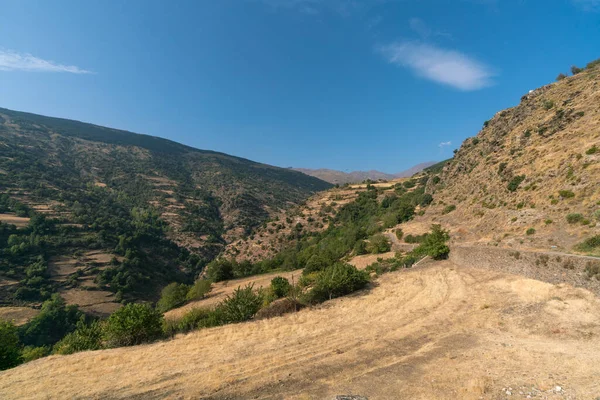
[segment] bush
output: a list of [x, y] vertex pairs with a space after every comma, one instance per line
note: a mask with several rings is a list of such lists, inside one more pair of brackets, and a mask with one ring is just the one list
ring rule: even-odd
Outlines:
[[108, 347], [131, 346], [153, 341], [162, 337], [162, 324], [163, 318], [161, 313], [147, 305], [143, 304], [128, 304], [111, 314], [106, 323], [103, 329], [102, 335]]
[[566, 75], [562, 73], [561, 73], [556, 77], [556, 81], [560, 81], [568, 77], [566, 76], [568, 75]]
[[36, 347], [49, 346], [53, 345], [60, 340], [67, 334], [75, 330], [77, 322], [82, 315], [76, 306], [66, 306], [65, 302], [58, 294], [54, 294], [50, 299], [43, 303], [40, 313], [25, 325], [20, 328], [20, 334], [21, 340], [24, 344]]
[[210, 280], [202, 279], [198, 279], [190, 288], [186, 296], [186, 300], [190, 301], [199, 299], [203, 298], [211, 291], [212, 287], [212, 283]]
[[276, 277], [271, 280], [271, 290], [273, 294], [276, 298], [281, 298], [287, 296], [290, 291], [291, 285], [287, 279], [282, 277]]
[[177, 333], [183, 332], [183, 333], [202, 328], [206, 328], [218, 326], [225, 324], [222, 314], [218, 307], [214, 309], [195, 308], [186, 313], [180, 320], [172, 321], [174, 320], [165, 320], [163, 324], [163, 329], [166, 335], [171, 336]]
[[573, 198], [575, 195], [572, 191], [568, 190], [559, 190], [559, 195], [563, 198]]
[[566, 216], [566, 219], [569, 224], [573, 224], [581, 222], [584, 218], [582, 214], [578, 213], [571, 213]]
[[454, 205], [448, 205], [442, 210], [442, 214], [447, 214], [455, 210], [456, 208], [456, 206]]
[[434, 224], [431, 228], [431, 232], [425, 236], [423, 243], [411, 252], [413, 256], [423, 256], [427, 255], [436, 260], [446, 259], [450, 251], [449, 247], [445, 244], [450, 239], [448, 231], [442, 229], [440, 224]]
[[21, 353], [23, 362], [27, 362], [31, 361], [48, 356], [50, 353], [50, 348], [46, 346], [39, 347], [27, 346], [23, 348]]
[[379, 234], [371, 237], [367, 246], [367, 251], [372, 254], [377, 254], [384, 253], [390, 251], [391, 247], [389, 239], [385, 235]]
[[406, 235], [404, 239], [406, 243], [414, 244], [417, 243], [423, 243], [428, 235], [426, 232], [425, 234], [419, 235], [411, 235], [413, 234]]
[[11, 322], [0, 320], [0, 370], [5, 370], [16, 366], [20, 364], [22, 360], [21, 355], [21, 346], [18, 334], [18, 330]]
[[551, 100], [546, 100], [545, 102], [544, 100], [543, 106], [545, 110], [549, 110], [554, 107], [554, 102]]
[[206, 269], [206, 275], [208, 279], [214, 282], [218, 282], [233, 279], [234, 275], [233, 263], [229, 260], [223, 259], [216, 259], [207, 264]]
[[246, 321], [252, 318], [258, 311], [261, 307], [263, 301], [262, 297], [253, 291], [253, 285], [250, 284], [244, 288], [238, 287], [231, 296], [228, 296], [218, 307], [219, 311], [222, 312], [224, 323], [233, 323]]
[[512, 178], [507, 187], [509, 191], [514, 192], [517, 190], [521, 183], [525, 180], [526, 176], [524, 175], [519, 175], [521, 176], [516, 176]]
[[587, 156], [588, 155], [592, 155], [598, 153], [600, 150], [597, 145], [594, 145], [586, 151]]
[[572, 66], [571, 67], [571, 72], [574, 76], [575, 75], [583, 71], [583, 69], [578, 67], [574, 65]]
[[600, 250], [600, 235], [596, 235], [587, 239], [582, 243], [577, 246], [577, 250], [587, 252], [592, 252], [598, 250]]
[[100, 321], [93, 321], [89, 324], [86, 324], [85, 319], [81, 318], [75, 331], [66, 335], [61, 341], [54, 345], [53, 352], [57, 354], [71, 354], [77, 352], [91, 350], [97, 350], [102, 348], [102, 327]]
[[369, 274], [365, 271], [361, 271], [349, 264], [339, 262], [321, 271], [317, 276], [313, 287], [308, 294], [308, 301], [312, 303], [318, 303], [348, 294], [360, 289], [364, 288], [369, 281]]
[[182, 305], [185, 303], [189, 289], [187, 285], [173, 282], [165, 287], [161, 292], [161, 296], [156, 306], [158, 311], [163, 312], [163, 313], [167, 311]]
[[402, 240], [403, 236], [404, 233], [403, 233], [402, 229], [399, 228], [395, 230], [395, 235], [398, 240]]
[[[362, 255], [367, 253], [367, 245], [365, 241], [363, 240], [358, 240], [355, 244], [353, 248], [354, 254], [357, 255]], [[320, 270], [324, 269], [322, 268], [318, 269]]]
[[527, 228], [526, 234], [528, 235], [532, 235], [536, 233], [536, 230], [533, 228], [529, 228], [528, 230]]

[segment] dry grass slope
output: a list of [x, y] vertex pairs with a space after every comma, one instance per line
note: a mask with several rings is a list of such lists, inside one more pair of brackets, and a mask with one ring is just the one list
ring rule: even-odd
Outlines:
[[136, 347], [49, 357], [0, 373], [0, 397], [5, 399], [40, 398], [202, 398], [325, 399], [341, 393], [359, 393], [373, 400], [397, 398], [432, 399], [497, 399], [506, 397], [504, 389], [535, 394], [535, 398], [594, 398], [600, 391], [600, 300], [587, 291], [564, 285], [554, 285], [493, 271], [454, 266], [447, 261], [412, 270], [383, 275], [371, 291], [332, 301], [320, 307], [273, 319], [209, 329], [178, 337], [171, 341]]

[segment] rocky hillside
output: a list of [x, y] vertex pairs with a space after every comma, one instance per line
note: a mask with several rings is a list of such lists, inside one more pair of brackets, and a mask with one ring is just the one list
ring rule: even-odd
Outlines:
[[315, 192], [332, 187], [328, 183], [295, 171], [275, 167], [220, 153], [196, 149], [160, 138], [107, 128], [80, 122], [0, 109], [0, 278], [0, 298], [3, 303], [40, 301], [56, 290], [81, 290], [104, 288], [110, 293], [129, 293], [135, 297], [149, 294], [148, 286], [155, 288], [174, 280], [190, 279], [229, 242], [248, 233], [272, 215], [301, 202]]
[[600, 233], [600, 66], [592, 64], [588, 68], [577, 74], [533, 91], [523, 96], [518, 106], [499, 112], [483, 125], [482, 130], [474, 137], [465, 140], [453, 159], [445, 165], [443, 172], [429, 181], [427, 190], [434, 195], [435, 201], [425, 214], [402, 226], [406, 232], [425, 232], [431, 222], [441, 223], [452, 230], [454, 241], [475, 241], [484, 243], [547, 249], [554, 248], [572, 251], [577, 243]]

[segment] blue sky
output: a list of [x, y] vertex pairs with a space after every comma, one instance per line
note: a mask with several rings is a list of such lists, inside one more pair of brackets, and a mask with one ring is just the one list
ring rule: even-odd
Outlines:
[[198, 148], [215, 150], [283, 167], [332, 168], [346, 171], [374, 169], [395, 173], [422, 161], [447, 159], [465, 138], [476, 134], [485, 120], [501, 109], [516, 105], [524, 92], [553, 81], [558, 73], [600, 57], [600, 0], [419, 0], [218, 0], [176, 1], [124, 0], [52, 1], [0, 0], [0, 107], [74, 119], [169, 138]]

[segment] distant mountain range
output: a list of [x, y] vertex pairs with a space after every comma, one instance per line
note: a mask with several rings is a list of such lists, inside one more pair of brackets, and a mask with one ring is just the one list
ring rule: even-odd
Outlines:
[[409, 169], [394, 174], [390, 174], [375, 170], [365, 171], [355, 171], [347, 173], [342, 171], [327, 169], [319, 169], [291, 168], [294, 170], [320, 179], [333, 184], [356, 183], [369, 179], [374, 180], [390, 180], [400, 178], [409, 177], [436, 163], [435, 161], [431, 161], [418, 164]]

